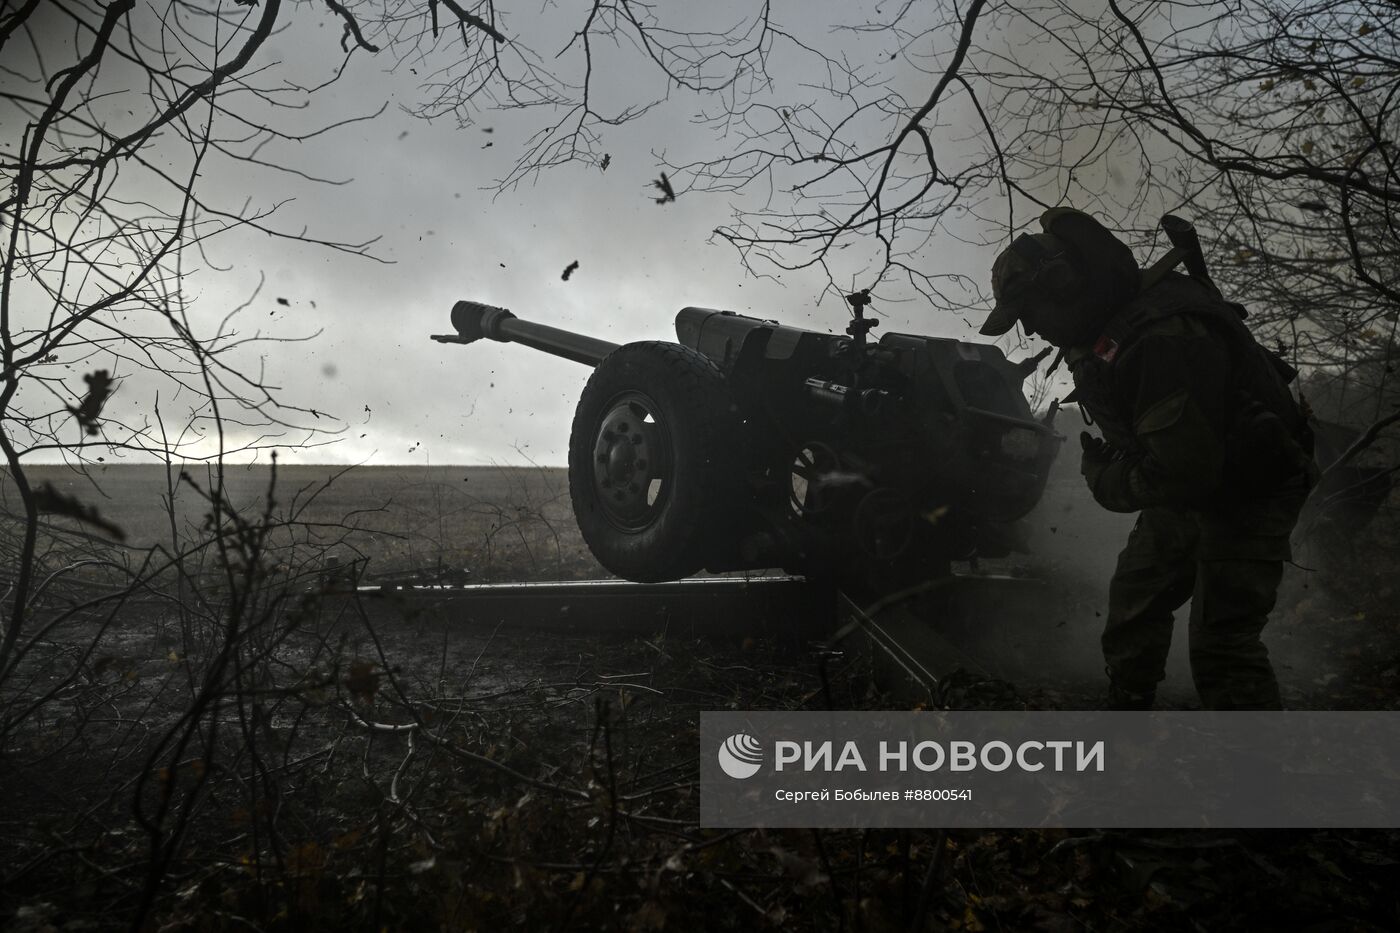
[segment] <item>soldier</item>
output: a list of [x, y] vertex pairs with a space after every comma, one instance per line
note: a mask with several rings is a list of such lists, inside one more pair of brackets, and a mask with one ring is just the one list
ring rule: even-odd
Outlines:
[[1276, 598], [1293, 526], [1316, 473], [1306, 415], [1287, 387], [1297, 373], [1256, 342], [1243, 322], [1244, 308], [1223, 300], [1197, 258], [1192, 277], [1171, 271], [1169, 260], [1143, 273], [1126, 246], [1089, 214], [1057, 207], [1041, 216], [1042, 233], [1022, 235], [994, 261], [992, 276], [996, 304], [981, 333], [1001, 336], [1015, 324], [1059, 347], [1074, 376], [1076, 401], [1104, 438], [1081, 434], [1081, 471], [1096, 501], [1111, 511], [1140, 513], [1110, 581], [1109, 610], [1102, 642], [1110, 682], [1109, 709], [1150, 709], [1164, 674], [1175, 610], [1192, 598], [1189, 630], [1191, 671], [1201, 702], [1208, 709], [1281, 709], [1279, 690], [1261, 634]]

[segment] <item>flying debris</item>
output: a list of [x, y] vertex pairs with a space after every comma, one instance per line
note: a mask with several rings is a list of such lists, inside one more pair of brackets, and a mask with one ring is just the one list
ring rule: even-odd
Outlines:
[[662, 197], [656, 199], [656, 204], [662, 204], [675, 201], [676, 197], [674, 190], [666, 174], [664, 172], [660, 174], [659, 179], [652, 182], [652, 186], [664, 193]]
[[77, 407], [68, 406], [67, 410], [72, 414], [84, 428], [87, 435], [92, 436], [99, 434], [100, 428], [99, 420], [103, 406], [114, 390], [113, 382], [107, 369], [103, 369], [84, 376], [84, 381], [88, 386], [88, 394]]

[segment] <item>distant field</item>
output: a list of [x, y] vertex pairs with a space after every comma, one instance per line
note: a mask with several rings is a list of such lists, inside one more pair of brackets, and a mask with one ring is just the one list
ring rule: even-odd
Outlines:
[[[278, 517], [306, 523], [312, 540], [335, 541], [343, 561], [366, 556], [368, 574], [399, 572], [411, 568], [469, 569], [476, 580], [591, 577], [606, 575], [589, 555], [574, 522], [568, 496], [566, 471], [560, 468], [315, 466], [278, 466], [273, 511]], [[128, 546], [142, 547], [171, 542], [170, 491], [163, 466], [113, 465], [80, 472], [63, 466], [37, 466], [28, 471], [32, 484], [51, 483], [59, 491], [99, 510], [102, 517], [124, 530]], [[228, 466], [224, 478], [227, 499], [237, 508], [250, 516], [264, 510], [271, 472], [268, 466]], [[189, 484], [174, 483], [174, 527], [182, 534], [196, 533], [209, 506]], [[12, 511], [18, 504], [9, 474], [0, 470], [0, 505]], [[209, 488], [211, 479], [206, 466], [187, 468], [200, 487]]]
[[[475, 581], [594, 578], [607, 575], [586, 549], [573, 517], [564, 468], [284, 465], [277, 468], [274, 512], [280, 518], [302, 522], [312, 544], [339, 541], [332, 550], [344, 561], [362, 559], [370, 576], [418, 569], [445, 572], [470, 570]], [[1084, 493], [1075, 458], [1066, 456], [1058, 463], [1042, 505], [1028, 520], [1036, 563], [1054, 573], [1067, 573], [1103, 584], [1132, 519], [1102, 511]], [[29, 468], [31, 484], [52, 483], [59, 492], [76, 498], [125, 531], [127, 544], [138, 549], [171, 542], [172, 532], [166, 469], [153, 465], [107, 465], [80, 472], [60, 465]], [[250, 515], [264, 508], [272, 471], [267, 465], [227, 467], [223, 480], [233, 506]], [[174, 528], [183, 535], [197, 535], [209, 506], [194, 489], [178, 481], [178, 469], [174, 478]], [[17, 504], [12, 482], [0, 469], [0, 507], [13, 511]], [[212, 481], [205, 465], [190, 465], [187, 471], [203, 489]], [[56, 524], [79, 527], [68, 519], [57, 519]]]

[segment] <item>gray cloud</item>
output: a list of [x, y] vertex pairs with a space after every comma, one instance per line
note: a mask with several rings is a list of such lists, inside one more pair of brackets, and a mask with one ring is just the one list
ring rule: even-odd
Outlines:
[[[292, 336], [321, 332], [312, 342], [250, 347], [240, 358], [254, 371], [262, 369], [288, 402], [342, 419], [338, 444], [293, 454], [295, 460], [386, 463], [519, 462], [522, 454], [544, 464], [564, 463], [573, 407], [588, 369], [512, 346], [437, 346], [426, 337], [449, 330], [447, 312], [454, 300], [469, 298], [512, 307], [518, 314], [618, 341], [673, 338], [672, 318], [686, 304], [726, 308], [827, 331], [843, 328], [847, 310], [831, 298], [816, 303], [826, 282], [814, 271], [782, 273], [779, 282], [745, 275], [731, 247], [708, 243], [713, 229], [731, 218], [731, 196], [691, 193], [659, 206], [649, 185], [661, 169], [653, 150], [682, 161], [733, 144], [691, 121], [696, 111], [716, 100], [679, 92], [647, 116], [605, 133], [610, 168], [567, 165], [499, 196], [487, 188], [505, 174], [525, 139], [552, 117], [543, 109], [484, 115], [474, 127], [414, 119], [402, 107], [421, 98], [418, 76], [388, 57], [355, 54], [342, 77], [302, 111], [269, 112], [268, 119], [299, 131], [387, 108], [382, 115], [299, 143], [271, 143], [259, 157], [324, 177], [354, 181], [335, 187], [215, 158], [201, 179], [203, 197], [230, 210], [250, 201], [256, 210], [284, 201], [273, 221], [281, 228], [352, 242], [380, 237], [370, 250], [387, 264], [244, 230], [230, 232], [208, 246], [210, 261], [231, 271], [196, 270], [186, 278], [194, 321], [210, 329], [265, 279], [262, 291], [238, 319], [240, 332]], [[340, 66], [339, 27], [329, 15], [309, 16], [303, 7], [258, 59], [266, 68], [253, 83], [322, 82]], [[966, 337], [971, 331], [966, 322], [913, 301], [877, 304], [885, 329]], [[981, 284], [990, 258], [985, 249], [950, 238], [927, 248], [928, 269], [958, 272]], [[136, 418], [154, 402], [149, 381], [130, 373], [111, 410]], [[873, 53], [868, 37], [827, 35], [822, 13], [805, 6], [800, 17], [816, 38]], [[797, 100], [816, 96], [800, 89], [805, 74], [772, 66]], [[559, 279], [563, 267], [576, 259], [581, 265], [566, 283]], [[982, 223], [969, 214], [967, 241]], [[943, 127], [950, 139], [973, 128]]]

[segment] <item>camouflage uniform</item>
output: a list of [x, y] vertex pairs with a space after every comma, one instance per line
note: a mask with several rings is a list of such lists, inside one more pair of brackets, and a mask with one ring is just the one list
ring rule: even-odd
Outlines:
[[[1103, 433], [1106, 447], [1086, 439], [1082, 470], [1096, 500], [1111, 511], [1141, 512], [1110, 582], [1109, 612], [1102, 643], [1112, 685], [1111, 706], [1148, 709], [1164, 672], [1175, 611], [1191, 598], [1190, 655], [1192, 674], [1203, 705], [1213, 709], [1279, 709], [1278, 687], [1260, 634], [1274, 605], [1284, 561], [1290, 558], [1289, 537], [1315, 473], [1306, 421], [1287, 388], [1292, 370], [1257, 344], [1243, 324], [1239, 307], [1223, 301], [1211, 287], [1174, 272], [1143, 291], [1123, 292], [1093, 328], [1099, 338], [1065, 348], [1076, 386], [1073, 397]], [[1124, 281], [1121, 252], [1114, 252], [1119, 282]]]
[[1307, 429], [1282, 377], [1244, 329], [1233, 309], [1190, 278], [1175, 275], [1139, 296], [1114, 318], [1095, 347], [1068, 352], [1079, 400], [1118, 454], [1111, 459], [1086, 457], [1084, 471], [1096, 499], [1110, 511], [1141, 511], [1110, 582], [1109, 610], [1102, 643], [1111, 678], [1124, 705], [1147, 705], [1164, 673], [1175, 610], [1193, 598], [1189, 631], [1191, 671], [1203, 705], [1212, 709], [1279, 709], [1278, 687], [1260, 635], [1274, 604], [1284, 561], [1290, 558], [1289, 537], [1310, 485]]

